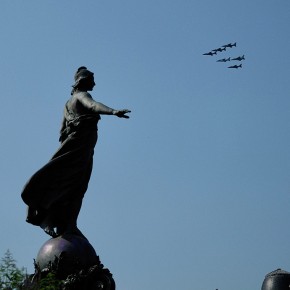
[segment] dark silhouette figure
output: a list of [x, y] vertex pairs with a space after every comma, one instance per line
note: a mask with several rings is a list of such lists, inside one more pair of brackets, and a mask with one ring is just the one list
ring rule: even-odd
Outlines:
[[210, 51], [212, 52], [205, 53], [202, 55], [207, 55], [212, 56], [217, 54], [217, 52], [215, 51]]
[[236, 68], [234, 69], [242, 68], [242, 64], [238, 65], [229, 66], [228, 68]]
[[226, 47], [221, 48], [214, 49], [211, 51], [218, 52], [226, 51]]
[[24, 188], [21, 195], [24, 202], [28, 205], [27, 222], [41, 227], [50, 236], [54, 237], [68, 233], [83, 236], [81, 232], [77, 227], [77, 219], [85, 192], [86, 192], [92, 171], [94, 150], [97, 140], [97, 125], [101, 115], [113, 115], [123, 118], [130, 118], [125, 114], [131, 112], [127, 109], [121, 110], [116, 110], [94, 100], [88, 92], [93, 90], [95, 85], [94, 78], [94, 74], [85, 67], [80, 67], [75, 74], [75, 83], [72, 90], [71, 97], [67, 102], [64, 109], [64, 115], [60, 135], [60, 140], [61, 144], [59, 148], [48, 163], [34, 174], [27, 183]]
[[240, 61], [245, 60], [245, 56], [244, 55], [234, 58], [231, 59], [234, 60]]
[[222, 47], [227, 48], [237, 47], [236, 46], [236, 42], [234, 43], [229, 43], [227, 44], [222, 46]]
[[231, 58], [229, 57], [227, 58], [225, 58], [217, 60], [217, 62], [226, 62], [231, 60]]

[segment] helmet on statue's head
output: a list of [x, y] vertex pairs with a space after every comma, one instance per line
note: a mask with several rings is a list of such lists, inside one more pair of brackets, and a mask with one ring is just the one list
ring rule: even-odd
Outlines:
[[91, 78], [94, 76], [94, 73], [93, 73], [86, 68], [85, 66], [82, 66], [78, 68], [77, 71], [74, 76], [75, 84], [74, 83], [73, 88], [77, 88], [82, 81], [86, 79]]

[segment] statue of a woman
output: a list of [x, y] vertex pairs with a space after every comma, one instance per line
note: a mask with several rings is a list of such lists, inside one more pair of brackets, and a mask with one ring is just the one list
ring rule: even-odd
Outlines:
[[65, 233], [69, 233], [83, 236], [81, 232], [77, 227], [77, 219], [81, 206], [84, 195], [87, 189], [91, 174], [93, 163], [94, 148], [97, 141], [97, 125], [101, 115], [113, 115], [123, 118], [130, 118], [126, 114], [130, 112], [128, 109], [120, 110], [116, 110], [94, 100], [88, 92], [93, 90], [95, 85], [94, 78], [94, 74], [85, 67], [80, 67], [75, 74], [75, 83], [72, 90], [71, 97], [67, 102], [64, 109], [64, 115], [60, 135], [61, 146], [46, 165], [36, 172], [26, 184], [21, 195], [24, 202], [28, 205], [27, 222], [39, 226], [48, 234], [53, 237], [61, 235]]

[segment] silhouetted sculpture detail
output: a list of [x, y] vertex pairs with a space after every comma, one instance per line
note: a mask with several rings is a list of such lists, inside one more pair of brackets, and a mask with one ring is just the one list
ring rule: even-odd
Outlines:
[[87, 189], [91, 174], [93, 163], [94, 148], [97, 141], [97, 125], [101, 115], [113, 115], [123, 118], [130, 118], [126, 114], [130, 112], [128, 109], [120, 110], [116, 110], [94, 100], [88, 92], [93, 90], [95, 85], [94, 78], [94, 74], [85, 67], [80, 67], [75, 74], [75, 83], [72, 90], [71, 97], [67, 102], [64, 109], [64, 115], [60, 135], [61, 146], [46, 165], [36, 172], [30, 179], [25, 186], [21, 195], [24, 202], [28, 205], [27, 222], [41, 227], [49, 236], [56, 237], [65, 234], [70, 234], [84, 236], [77, 227], [77, 219], [81, 206], [84, 195]]
[[271, 272], [266, 275], [262, 285], [261, 290], [287, 290], [289, 289], [290, 281], [290, 272], [288, 272], [279, 268]]

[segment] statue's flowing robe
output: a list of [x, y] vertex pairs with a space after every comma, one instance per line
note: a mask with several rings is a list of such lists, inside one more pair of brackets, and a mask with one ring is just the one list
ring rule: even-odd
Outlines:
[[27, 222], [37, 225], [41, 225], [48, 215], [54, 214], [61, 216], [62, 212], [71, 204], [80, 203], [80, 204], [87, 189], [92, 170], [94, 150], [97, 140], [97, 124], [100, 117], [97, 108], [98, 103], [94, 101], [88, 93], [79, 93], [74, 95], [66, 104], [64, 112], [64, 118], [61, 133], [60, 141], [62, 142], [60, 147], [48, 163], [34, 174], [25, 185], [21, 195], [23, 200], [28, 206]]

